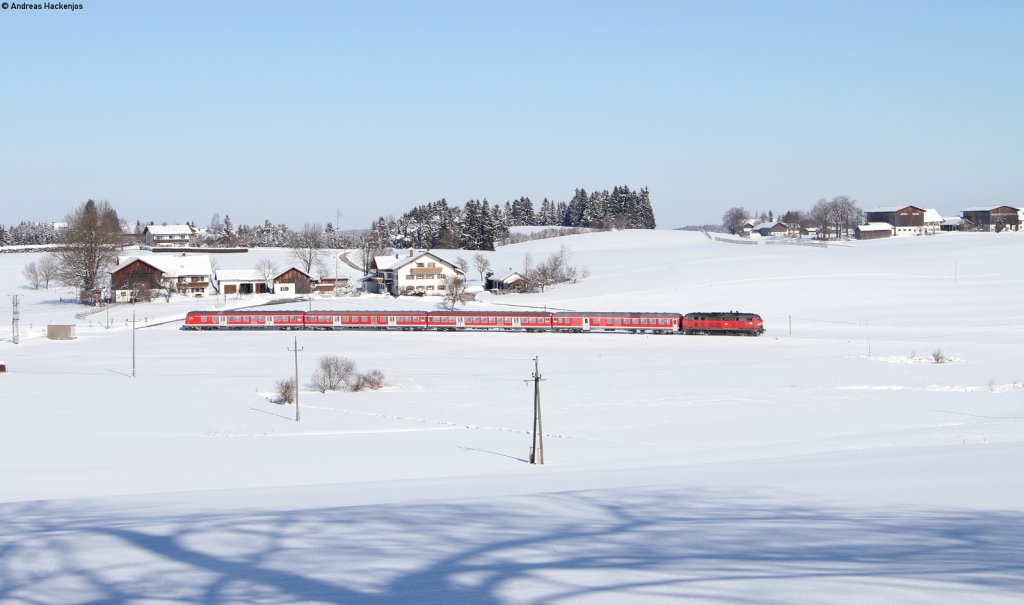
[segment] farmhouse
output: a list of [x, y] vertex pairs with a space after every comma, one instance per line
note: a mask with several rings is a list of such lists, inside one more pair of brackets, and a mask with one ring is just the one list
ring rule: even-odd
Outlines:
[[971, 222], [978, 230], [999, 232], [1004, 230], [1019, 231], [1021, 223], [1021, 208], [1002, 205], [1004, 206], [981, 206], [968, 208], [961, 211], [962, 218]]
[[786, 236], [790, 234], [790, 227], [784, 223], [780, 222], [766, 222], [753, 226], [752, 231], [758, 233], [762, 236]]
[[528, 280], [526, 276], [518, 271], [511, 271], [503, 277], [497, 278], [493, 276], [488, 276], [485, 283], [485, 288], [490, 291], [499, 292], [522, 292], [528, 290]]
[[194, 233], [193, 229], [188, 225], [147, 225], [143, 232], [143, 238], [145, 247], [152, 248], [182, 248], [189, 247]]
[[464, 275], [463, 271], [453, 263], [430, 251], [417, 253], [410, 249], [408, 256], [379, 256], [374, 258], [371, 267], [371, 271], [363, 281], [365, 291], [372, 293], [387, 293], [396, 296], [401, 294], [444, 295], [446, 279]]
[[178, 256], [152, 255], [126, 258], [111, 271], [111, 289], [114, 294], [115, 302], [132, 302], [138, 299], [141, 292], [163, 289], [184, 295], [200, 297], [208, 294], [211, 282], [212, 269], [208, 255]]

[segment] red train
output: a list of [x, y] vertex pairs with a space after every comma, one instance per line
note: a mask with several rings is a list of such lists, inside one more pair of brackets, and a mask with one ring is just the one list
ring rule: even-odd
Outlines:
[[233, 311], [193, 311], [186, 315], [184, 328], [201, 330], [264, 329], [302, 329], [325, 330], [353, 329], [483, 331], [606, 332], [690, 334], [761, 335], [764, 331], [763, 319], [757, 314], [740, 312], [698, 312], [685, 314], [669, 313], [617, 312], [425, 311], [263, 311], [237, 310]]

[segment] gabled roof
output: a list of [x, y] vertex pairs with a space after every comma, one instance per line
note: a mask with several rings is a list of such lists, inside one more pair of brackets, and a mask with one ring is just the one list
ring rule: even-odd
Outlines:
[[761, 223], [753, 227], [754, 230], [769, 229], [775, 228], [777, 226], [781, 226], [784, 228], [788, 229], [788, 225], [778, 221], [773, 222], [767, 222]]
[[155, 235], [182, 235], [191, 236], [193, 233], [192, 228], [188, 225], [149, 225], [144, 229]]
[[970, 212], [987, 211], [991, 211], [996, 209], [1005, 207], [1014, 210], [1020, 210], [1020, 208], [1010, 206], [1003, 204], [1005, 205], [983, 206], [977, 206], [964, 209], [962, 212]]
[[943, 218], [937, 210], [933, 209], [926, 209], [924, 216], [924, 223], [941, 223], [943, 220]]
[[294, 266], [290, 266], [279, 272], [273, 277], [273, 281], [275, 281], [282, 276], [292, 270], [296, 271], [304, 275], [308, 279], [312, 277], [307, 272], [300, 268]]
[[864, 225], [860, 225], [856, 227], [860, 232], [869, 231], [890, 231], [890, 232], [894, 229], [893, 226], [888, 223], [884, 222], [870, 222]]
[[165, 277], [172, 278], [187, 276], [200, 276], [209, 277], [213, 273], [209, 255], [198, 255], [183, 256], [173, 255], [153, 255], [128, 257], [110, 272], [115, 273], [137, 261], [144, 263], [162, 272]]
[[909, 208], [913, 208], [924, 212], [924, 209], [920, 207], [913, 205], [904, 205], [902, 206], [881, 206], [872, 208], [865, 211], [867, 213], [886, 213], [897, 212]]
[[258, 271], [254, 269], [220, 269], [216, 271], [216, 279], [218, 282], [227, 281], [251, 281], [255, 282], [264, 281], [264, 279]]
[[373, 264], [379, 270], [398, 270], [407, 265], [428, 256], [438, 261], [447, 265], [459, 274], [464, 273], [455, 263], [444, 258], [430, 251], [425, 251], [417, 254], [396, 257], [392, 256], [379, 256], [374, 258]]

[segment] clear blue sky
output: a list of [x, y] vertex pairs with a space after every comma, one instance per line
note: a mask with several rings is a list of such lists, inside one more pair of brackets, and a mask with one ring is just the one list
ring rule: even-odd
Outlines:
[[948, 214], [975, 204], [1024, 202], [1024, 2], [706, 2], [261, 2], [121, 1], [82, 0], [83, 11], [0, 10], [0, 223], [59, 219], [86, 198], [107, 199], [128, 220], [207, 223], [215, 211], [239, 223], [332, 221], [341, 209], [343, 228], [367, 227], [371, 219], [442, 198], [459, 205], [472, 198], [501, 202], [521, 196], [569, 200], [575, 187], [648, 186], [661, 228], [716, 221], [734, 204], [757, 210], [809, 209], [818, 198], [847, 193], [865, 207], [903, 203], [924, 205]]

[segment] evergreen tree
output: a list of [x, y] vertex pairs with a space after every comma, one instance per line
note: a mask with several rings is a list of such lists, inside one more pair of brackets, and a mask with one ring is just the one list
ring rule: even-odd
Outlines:
[[562, 226], [581, 226], [583, 219], [584, 213], [588, 204], [587, 192], [583, 189], [576, 189], [573, 197], [568, 204], [566, 210], [563, 215]]

